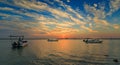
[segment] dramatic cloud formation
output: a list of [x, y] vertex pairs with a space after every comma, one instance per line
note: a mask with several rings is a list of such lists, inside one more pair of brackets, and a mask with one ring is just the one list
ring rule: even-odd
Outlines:
[[[77, 37], [89, 35], [89, 37], [93, 37], [93, 36], [97, 37], [101, 37], [101, 33], [103, 37], [104, 36], [110, 37], [108, 36], [110, 35], [113, 37], [116, 37], [117, 35], [120, 31], [119, 29], [120, 27], [120, 23], [118, 23], [120, 18], [115, 18], [117, 13], [120, 13], [120, 2], [119, 0], [101, 1], [97, 3], [90, 2], [84, 1], [82, 2], [78, 0], [75, 1], [71, 0], [61, 1], [63, 0], [41, 0], [43, 1], [37, 0], [9, 0], [11, 1], [5, 0], [0, 0], [0, 31], [3, 31], [1, 32], [0, 33], [2, 35], [10, 34], [13, 32], [14, 34], [18, 32], [22, 34], [26, 34], [31, 36], [46, 37], [59, 37], [63, 35], [67, 37]], [[109, 31], [112, 32], [106, 36], [106, 32], [107, 32]], [[115, 22], [110, 20], [112, 19], [117, 20]], [[112, 33], [115, 34], [116, 34], [116, 36], [112, 35], [114, 36], [111, 35]], [[108, 4], [110, 5], [105, 5]], [[110, 17], [111, 19], [109, 19]], [[7, 33], [4, 33], [5, 32]]]

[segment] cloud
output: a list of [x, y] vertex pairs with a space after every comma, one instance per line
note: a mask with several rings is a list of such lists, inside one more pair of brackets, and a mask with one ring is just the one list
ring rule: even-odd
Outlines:
[[[74, 25], [78, 25], [83, 26], [88, 23], [85, 23], [87, 22], [82, 20], [85, 20], [83, 16], [79, 13], [70, 7], [71, 6], [66, 5], [61, 1], [56, 1], [60, 4], [58, 5], [64, 5], [62, 6], [66, 9], [64, 10], [58, 8], [54, 8], [45, 3], [41, 2], [33, 1], [32, 2], [25, 0], [13, 0], [13, 3], [6, 2], [10, 5], [12, 5], [22, 8], [19, 10], [17, 10], [13, 8], [7, 8], [9, 7], [3, 8], [0, 9], [4, 10], [16, 13], [16, 14], [20, 14], [15, 16], [19, 16], [21, 17], [10, 16], [7, 18], [11, 18], [10, 24], [8, 21], [7, 21], [3, 23], [2, 21], [2, 25], [5, 24], [3, 25], [11, 28], [11, 29], [13, 28], [17, 30], [18, 29], [25, 32], [26, 31], [30, 31], [29, 33], [39, 34], [44, 33], [44, 34], [48, 34], [52, 32], [57, 33], [66, 33], [70, 32], [68, 33], [78, 32], [79, 30], [80, 29], [72, 28]], [[38, 14], [37, 12], [43, 12], [45, 11], [50, 13], [50, 16], [54, 16], [55, 17], [50, 17], [43, 14]], [[28, 20], [24, 20], [24, 18], [20, 15], [22, 15], [34, 18], [34, 20], [32, 21]], [[94, 31], [89, 29], [91, 28], [84, 27], [82, 27], [83, 29], [88, 30], [91, 32]], [[35, 12], [31, 12], [28, 10], [30, 10], [37, 11]], [[12, 18], [16, 17], [15, 18], [15, 19]], [[74, 17], [75, 16], [77, 17]], [[23, 22], [20, 22], [21, 21]]]
[[10, 19], [14, 18], [18, 18], [19, 20], [19, 18], [24, 19], [23, 15], [24, 16], [26, 16], [31, 17], [37, 19], [35, 18], [41, 15], [38, 14], [33, 12], [29, 12], [29, 11], [23, 9], [17, 10], [13, 8], [7, 7], [1, 7], [0, 10], [7, 11], [10, 13], [15, 13], [11, 15], [13, 16], [10, 15], [12, 14], [4, 13], [0, 13], [1, 16], [3, 16], [3, 18], [7, 20], [7, 18], [12, 18]]
[[[64, 6], [67, 10], [67, 12], [70, 12], [76, 15], [78, 18], [83, 19], [85, 18], [79, 14], [81, 13], [79, 13], [74, 10], [69, 6], [66, 5]], [[70, 15], [69, 14], [69, 16], [70, 16]]]
[[112, 26], [116, 29], [119, 29], [120, 27], [120, 25], [116, 24], [115, 24]]
[[70, 2], [70, 0], [67, 0], [67, 2]]
[[109, 31], [113, 31], [111, 32], [115, 31], [119, 31], [118, 30], [120, 27], [120, 25], [119, 24], [115, 24], [114, 22], [114, 24], [110, 23], [108, 23], [108, 21], [96, 18], [93, 19], [94, 21], [96, 23], [91, 26], [93, 27], [97, 30], [102, 32], [104, 29], [104, 32], [107, 31], [105, 32]]
[[40, 24], [42, 23], [36, 22], [32, 22], [28, 21], [30, 22], [26, 21], [21, 21], [23, 22], [19, 21], [14, 21], [10, 22], [12, 21], [8, 21], [2, 20], [4, 21], [0, 22], [0, 25], [4, 26], [1, 28], [5, 29], [14, 30], [21, 32], [25, 32], [31, 34], [35, 34], [39, 33], [39, 34], [43, 33], [43, 32], [47, 34], [49, 32], [49, 28], [45, 25]]
[[83, 25], [87, 23], [85, 22], [84, 22], [79, 19], [72, 17], [70, 17], [72, 21], [76, 23], [77, 24]]
[[[84, 4], [84, 7], [87, 13], [88, 13], [87, 20], [89, 21], [88, 25], [89, 23], [89, 28], [84, 26], [81, 27], [89, 31], [94, 31], [95, 30], [95, 32], [98, 31], [102, 32], [104, 29], [104, 32], [107, 31], [105, 32], [110, 31], [117, 31], [117, 28], [118, 30], [120, 26], [115, 23], [112, 23], [107, 20], [106, 19], [108, 15], [112, 15], [115, 11], [119, 10], [120, 6], [120, 0], [110, 0], [110, 4], [109, 2], [107, 2], [111, 5], [107, 5], [111, 8], [110, 9], [107, 13], [105, 10], [106, 6], [104, 4], [106, 3], [100, 4], [99, 2], [99, 5], [95, 3], [94, 2], [93, 6], [86, 4]], [[91, 16], [92, 13], [93, 16]], [[116, 19], [115, 17], [114, 19]], [[92, 30], [93, 28], [94, 30]]]
[[[84, 17], [79, 13], [76, 10], [72, 9], [71, 7], [65, 4], [63, 1], [60, 0], [56, 0], [56, 2], [58, 2], [62, 7], [64, 7], [65, 12], [67, 12], [69, 15], [67, 15], [69, 19], [71, 15], [72, 16], [72, 14], [69, 14], [69, 13], [73, 13], [75, 16], [78, 17], [79, 19], [84, 19]], [[68, 13], [68, 12], [70, 12]]]
[[64, 22], [56, 22], [55, 20], [51, 22], [50, 18], [49, 20], [44, 22], [40, 22], [41, 24], [46, 25], [52, 25], [62, 27], [72, 27], [72, 26], [76, 24], [73, 22], [66, 22], [68, 21]]
[[36, 2], [35, 0], [31, 2], [32, 1], [24, 0], [14, 0], [15, 5], [17, 5], [17, 6], [29, 9], [33, 9], [38, 11], [39, 10], [44, 10], [48, 8], [48, 5], [44, 3], [40, 2]]
[[110, 4], [109, 7], [110, 5], [110, 10], [108, 14], [106, 15], [110, 15], [119, 9], [120, 9], [120, 0], [110, 0]]
[[[49, 11], [53, 14], [57, 15], [57, 16], [61, 17], [65, 18], [63, 17], [68, 18], [68, 16], [69, 14], [58, 9], [51, 9], [50, 7]], [[62, 14], [62, 15], [61, 16], [61, 14]]]
[[10, 15], [2, 13], [0, 13], [0, 16], [6, 17], [10, 16]]
[[94, 7], [97, 7], [97, 4], [94, 4]]
[[[1, 7], [0, 10], [5, 11], [11, 12], [14, 13], [20, 13], [20, 12], [12, 8], [8, 7]], [[21, 17], [18, 15], [13, 15], [11, 16], [11, 14], [5, 13], [0, 13], [0, 16], [6, 17], [14, 17], [12, 16]]]
[[96, 24], [101, 24], [106, 26], [111, 25], [105, 20], [103, 20], [96, 17], [94, 17], [93, 20]]
[[57, 27], [50, 31], [49, 34], [67, 34], [76, 33], [80, 31], [78, 29], [70, 28], [66, 28], [57, 26]]
[[[41, 2], [35, 2], [37, 1], [32, 2], [24, 0], [20, 1], [15, 0], [14, 3], [15, 1], [15, 5], [21, 6], [21, 7], [33, 10], [40, 12], [41, 11], [47, 11], [55, 15], [62, 17], [68, 17], [68, 15], [65, 11], [64, 13], [63, 11], [56, 8], [56, 9], [51, 7], [45, 3]], [[61, 16], [61, 14], [62, 14], [62, 15]]]
[[1, 7], [0, 10], [9, 10], [9, 11], [14, 9], [6, 7]]
[[[47, 5], [46, 3], [43, 3], [43, 2], [32, 1], [32, 2], [25, 0], [20, 1], [20, 0], [13, 0], [14, 4], [13, 4], [15, 6], [21, 7], [25, 9], [31, 9], [31, 10], [35, 10], [35, 11], [42, 12], [42, 11], [47, 11], [47, 12], [50, 12], [52, 14], [52, 16], [56, 17], [56, 18], [67, 18], [70, 19], [70, 16], [73, 16], [69, 13], [58, 8], [54, 8], [49, 6], [49, 5]], [[38, 16], [39, 17], [38, 13], [32, 13], [26, 10], [26, 12], [25, 13], [21, 11], [12, 9], [14, 12], [19, 13], [19, 14], [26, 15], [26, 16], [33, 17], [34, 18]], [[81, 18], [81, 19], [84, 18], [81, 15], [68, 6], [69, 6], [65, 5], [68, 11], [69, 11], [75, 14], [78, 18]], [[64, 4], [64, 3], [60, 3], [60, 5]], [[58, 1], [58, 2], [62, 2], [62, 1]], [[10, 4], [10, 3], [9, 4]], [[12, 5], [12, 4], [11, 5]], [[64, 6], [63, 6], [64, 7]], [[23, 9], [22, 9], [23, 10]], [[62, 14], [62, 15], [61, 15]]]
[[91, 28], [84, 26], [82, 26], [80, 27], [90, 32], [99, 32], [96, 30], [92, 30]]
[[103, 18], [102, 19], [106, 17], [106, 14], [103, 7], [105, 6], [103, 6], [99, 9], [95, 8], [97, 7], [97, 4], [94, 4], [94, 6], [91, 6], [87, 4], [85, 4], [84, 7], [86, 11], [90, 14], [91, 14], [95, 17], [99, 18]]
[[[4, 28], [12, 30], [15, 30], [28, 33], [30, 34], [43, 35], [41, 34], [45, 35], [59, 34], [68, 34], [72, 33], [77, 34], [82, 32], [80, 31], [87, 33], [85, 32], [93, 33], [97, 33], [101, 30], [98, 29], [100, 29], [104, 30], [104, 28], [108, 28], [110, 31], [110, 28], [118, 30], [120, 27], [119, 25], [109, 23], [109, 21], [105, 20], [106, 16], [107, 13], [104, 10], [105, 6], [104, 6], [100, 8], [97, 8], [101, 6], [95, 3], [91, 6], [87, 4], [84, 5], [85, 9], [89, 14], [86, 16], [88, 17], [83, 17], [82, 12], [81, 14], [79, 10], [72, 9], [72, 7], [68, 5], [66, 5], [63, 1], [59, 0], [54, 0], [54, 2], [47, 1], [47, 0], [44, 2], [42, 2], [34, 0], [13, 0], [10, 4], [10, 2], [6, 0], [7, 1], [1, 1], [3, 2], [14, 7], [18, 7], [18, 10], [14, 8], [10, 7], [1, 7], [0, 10], [8, 11], [10, 13], [14, 13], [13, 15], [6, 13], [0, 13], [0, 16], [3, 16], [3, 20], [0, 20], [0, 25], [2, 25], [2, 29], [4, 26]], [[58, 6], [61, 6], [59, 7], [53, 7], [51, 6], [53, 3], [57, 3]], [[51, 5], [47, 4], [48, 3], [52, 4]], [[70, 0], [67, 1], [70, 2]], [[92, 14], [93, 16], [90, 15]], [[46, 1], [47, 3], [45, 3]]]
[[38, 20], [43, 21], [45, 21], [49, 19], [45, 17], [46, 16], [41, 15], [35, 18]]

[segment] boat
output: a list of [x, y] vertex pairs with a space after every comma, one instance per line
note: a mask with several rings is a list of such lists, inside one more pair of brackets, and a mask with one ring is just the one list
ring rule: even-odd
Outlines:
[[48, 39], [48, 42], [57, 42], [59, 40], [57, 39]]
[[[24, 36], [10, 36], [10, 38], [12, 41], [12, 47], [16, 48], [19, 47], [23, 47], [28, 45], [27, 41], [25, 39], [24, 41]], [[13, 41], [14, 38], [16, 41]]]
[[23, 47], [28, 45], [27, 41], [20, 41], [22, 42], [18, 41], [19, 42], [14, 41], [12, 44], [12, 47]]
[[83, 42], [88, 43], [102, 43], [103, 41], [99, 39], [84, 39]]

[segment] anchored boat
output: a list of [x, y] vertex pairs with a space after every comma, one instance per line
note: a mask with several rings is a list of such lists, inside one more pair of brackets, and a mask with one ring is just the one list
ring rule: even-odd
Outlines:
[[48, 42], [57, 42], [59, 40], [57, 39], [48, 39]]
[[90, 43], [102, 43], [104, 41], [97, 39], [84, 39], [83, 42]]
[[[16, 47], [14, 48], [19, 47], [23, 47], [29, 44], [26, 42], [28, 41], [24, 40], [24, 36], [10, 36], [10, 38], [12, 42], [12, 47]], [[17, 40], [15, 41], [12, 40]]]

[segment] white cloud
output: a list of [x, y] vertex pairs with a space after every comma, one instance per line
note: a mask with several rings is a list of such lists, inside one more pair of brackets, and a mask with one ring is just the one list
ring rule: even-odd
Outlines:
[[[59, 0], [55, 0], [63, 7], [64, 7], [65, 11], [68, 12], [76, 14], [74, 15], [76, 16], [80, 19], [84, 19], [84, 17], [79, 13], [75, 10], [70, 7], [71, 6], [66, 5], [63, 1]], [[72, 14], [67, 13], [70, 15], [67, 15], [69, 19], [72, 15]]]
[[1, 16], [7, 17], [10, 16], [10, 15], [2, 13], [0, 13], [0, 17]]
[[70, 17], [72, 21], [76, 23], [77, 24], [81, 25], [85, 25], [87, 23], [85, 22], [84, 22], [79, 19], [72, 17]]
[[97, 4], [94, 4], [94, 7], [97, 7]]
[[10, 10], [8, 11], [13, 10], [12, 8], [4, 7], [0, 7], [0, 10]]
[[120, 0], [110, 0], [110, 10], [108, 14], [106, 15], [111, 15], [111, 14], [119, 9], [120, 9]]
[[[11, 16], [11, 14], [5, 13], [7, 14], [2, 13], [0, 14], [2, 17], [3, 15], [5, 19], [6, 17], [10, 18], [14, 17], [17, 18], [18, 16], [18, 18], [23, 16], [19, 16], [22, 15], [23, 15], [35, 18], [39, 16], [39, 14], [35, 13], [32, 12], [32, 13], [28, 11], [23, 9], [19, 10], [13, 9], [15, 8], [5, 7], [1, 7], [0, 10], [8, 11], [14, 13], [15, 13], [15, 14]], [[14, 15], [16, 14], [20, 14], [21, 15]]]
[[[17, 6], [21, 6], [21, 7], [33, 10], [40, 12], [41, 11], [47, 11], [51, 13], [53, 14], [51, 15], [60, 16], [58, 17], [68, 18], [69, 13], [68, 15], [68, 13], [63, 11], [58, 8], [55, 8], [51, 7], [45, 3], [41, 2], [37, 2], [33, 1], [35, 2], [30, 2], [25, 0], [19, 1], [16, 0], [14, 1]], [[62, 14], [62, 15], [61, 16], [61, 14]]]
[[[73, 16], [69, 13], [67, 11], [63, 11], [60, 9], [59, 8], [52, 8], [52, 7], [50, 7], [49, 5], [46, 4], [46, 3], [43, 3], [43, 2], [37, 2], [37, 1], [33, 1], [33, 2], [27, 1], [27, 0], [14, 0], [14, 4], [13, 5], [19, 6], [18, 7], [22, 7], [28, 9], [34, 10], [40, 12], [45, 10], [45, 11], [48, 11], [48, 12], [52, 13], [53, 16], [55, 16], [56, 18], [61, 18], [62, 19], [62, 18], [67, 18], [70, 19], [70, 16]], [[13, 8], [12, 11], [19, 14], [26, 15], [35, 18], [35, 17], [39, 17], [39, 15], [37, 13], [31, 13], [32, 12], [26, 11], [26, 12], [23, 12], [18, 10], [14, 10]], [[62, 7], [65, 7], [66, 6], [67, 10], [75, 14], [78, 18], [83, 19], [83, 17], [81, 15], [74, 10], [68, 6], [66, 5]], [[63, 2], [58, 0], [59, 3], [60, 3], [60, 5], [64, 4]], [[61, 3], [60, 2], [61, 2]], [[10, 4], [10, 3], [9, 3]], [[12, 4], [11, 5], [12, 5]], [[62, 17], [62, 18], [61, 17]]]
[[101, 9], [97, 9], [96, 6], [98, 5], [94, 4], [94, 6], [92, 6], [85, 4], [84, 7], [85, 8], [88, 13], [89, 11], [89, 13], [94, 15], [94, 17], [101, 18], [105, 18], [106, 16], [106, 14], [104, 10], [103, 9], [104, 5]]
[[[105, 30], [105, 31], [116, 30], [120, 28], [120, 26], [115, 24], [113, 24], [106, 20], [104, 19], [108, 16], [106, 15], [110, 15], [114, 12], [120, 9], [120, 0], [110, 0], [110, 6], [109, 4], [110, 8], [109, 12], [106, 12], [105, 9], [106, 6], [104, 4], [106, 3], [100, 4], [100, 2], [98, 6], [95, 2], [93, 5], [93, 6], [86, 4], [85, 3], [84, 7], [89, 14], [88, 14], [87, 18], [90, 22], [89, 21], [89, 25], [91, 29], [90, 29], [86, 27], [82, 26], [82, 28], [87, 29], [85, 30], [93, 31], [91, 30], [93, 28], [97, 30], [98, 28], [98, 31]], [[89, 15], [90, 14], [94, 15], [94, 17]], [[95, 23], [92, 23], [93, 22]]]
[[70, 0], [67, 0], [67, 2], [70, 2]]
[[85, 26], [82, 26], [80, 27], [90, 32], [99, 32], [96, 30], [94, 30], [90, 28]]
[[111, 25], [105, 20], [100, 19], [96, 17], [94, 17], [93, 20], [96, 24], [100, 24], [101, 26], [101, 24], [107, 26]]
[[[97, 5], [97, 4], [95, 4], [92, 6], [85, 4], [85, 9], [86, 9], [86, 11], [88, 11], [88, 13], [93, 14], [94, 15], [94, 17], [92, 17], [89, 15], [87, 16], [87, 18], [90, 22], [88, 23], [90, 27], [89, 28], [84, 26], [81, 27], [87, 30], [92, 32], [96, 32], [101, 30], [105, 30], [106, 31], [110, 30], [111, 27], [112, 29], [118, 29], [119, 27], [118, 25], [113, 24], [109, 23], [109, 21], [108, 21], [103, 18], [106, 18], [107, 15], [108, 13], [104, 11], [104, 8], [105, 6], [102, 5]], [[92, 30], [92, 28], [96, 29], [97, 31]], [[116, 9], [118, 8], [116, 4], [114, 7], [117, 7]], [[101, 7], [100, 9], [98, 9], [96, 7]], [[92, 20], [94, 23], [92, 23]], [[115, 3], [114, 3], [115, 4]], [[113, 5], [113, 4], [112, 4]], [[103, 6], [103, 7], [102, 7]], [[111, 12], [112, 13], [112, 12]], [[98, 30], [97, 29], [98, 29]]]
[[78, 18], [83, 19], [85, 19], [80, 15], [81, 14], [77, 12], [70, 7], [66, 5], [65, 5], [68, 13], [69, 12], [70, 12], [75, 14]]

